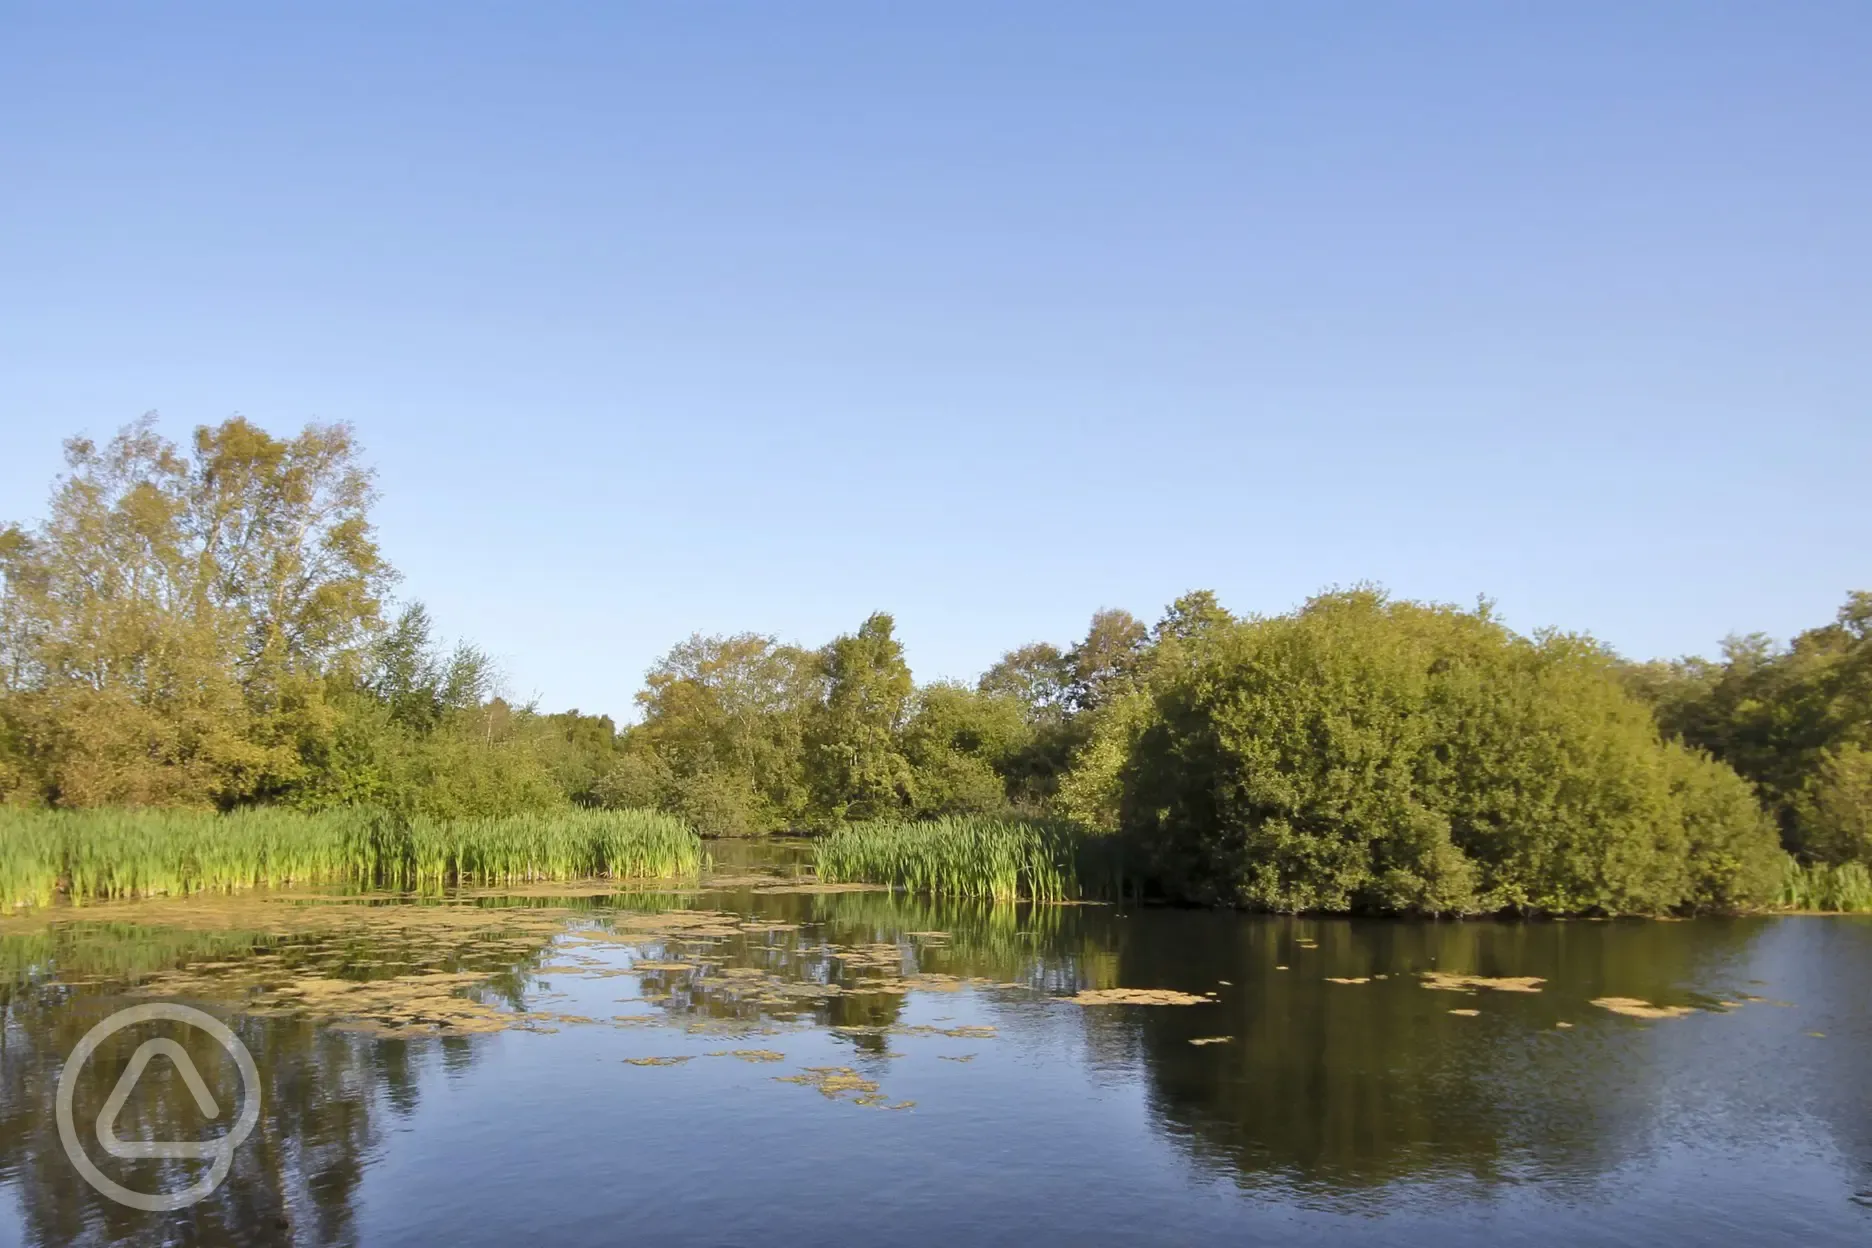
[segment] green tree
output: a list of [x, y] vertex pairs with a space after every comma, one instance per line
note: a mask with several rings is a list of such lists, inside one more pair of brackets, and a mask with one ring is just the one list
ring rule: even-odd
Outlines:
[[[1221, 627], [1195, 661], [1168, 669], [1121, 771], [1123, 826], [1149, 851], [1170, 889], [1193, 899], [1285, 910], [1632, 912], [1761, 901], [1759, 867], [1774, 846], [1744, 788], [1697, 771], [1708, 763], [1668, 752], [1646, 707], [1628, 694], [1604, 650], [1585, 639], [1555, 633], [1520, 639], [1480, 611], [1393, 602], [1372, 590], [1321, 595], [1294, 615]], [[1707, 847], [1704, 889], [1721, 882], [1724, 896], [1702, 896], [1692, 868], [1693, 826], [1696, 842]]]
[[[1153, 719], [1153, 696], [1177, 671], [1189, 668], [1238, 621], [1220, 605], [1213, 591], [1200, 590], [1187, 593], [1173, 602], [1147, 636], [1121, 621], [1096, 617], [1088, 637], [1123, 638], [1122, 660], [1112, 665], [1119, 673], [1105, 695], [1078, 699], [1079, 712], [1059, 742], [1070, 761], [1056, 788], [1060, 812], [1087, 826], [1109, 832], [1119, 827], [1123, 791], [1122, 772], [1141, 733]], [[1111, 649], [1109, 640], [1094, 648]]]
[[1848, 742], [1826, 750], [1800, 796], [1796, 810], [1804, 847], [1812, 858], [1830, 864], [1856, 862], [1872, 864], [1872, 750]]
[[1076, 712], [1093, 710], [1128, 687], [1149, 639], [1144, 625], [1128, 612], [1120, 609], [1107, 609], [1094, 613], [1086, 636], [1065, 656], [1070, 677], [1066, 695], [1067, 704]]
[[1778, 820], [1786, 845], [1805, 858], [1828, 862], [1872, 859], [1838, 830], [1858, 819], [1854, 752], [1872, 748], [1872, 592], [1851, 593], [1831, 624], [1805, 631], [1784, 647], [1759, 633], [1727, 640], [1720, 664], [1698, 659], [1628, 666], [1626, 681], [1651, 703], [1664, 730], [1726, 762], [1755, 785]]
[[904, 753], [911, 767], [910, 806], [918, 817], [994, 812], [1007, 808], [1012, 798], [1009, 781], [1014, 766], [1037, 734], [1022, 701], [1012, 696], [979, 692], [959, 684], [937, 683], [918, 689], [913, 701], [914, 709], [902, 734]]
[[607, 715], [585, 715], [575, 709], [541, 716], [543, 757], [557, 788], [580, 806], [601, 805], [598, 786], [616, 762], [619, 751], [619, 736], [614, 721]]
[[984, 694], [1015, 699], [1030, 722], [1037, 724], [1056, 724], [1067, 715], [1067, 696], [1072, 677], [1071, 668], [1064, 654], [1051, 643], [1036, 642], [1009, 651], [979, 679], [978, 689]]
[[810, 815], [804, 744], [808, 724], [823, 699], [825, 683], [821, 656], [752, 633], [723, 637], [694, 636], [673, 648], [651, 671], [639, 699], [643, 721], [627, 733], [616, 762], [594, 790], [595, 799], [606, 803], [652, 805], [680, 813], [704, 830], [718, 835], [743, 835], [802, 825]]
[[855, 633], [836, 638], [821, 651], [826, 681], [826, 697], [812, 718], [807, 739], [816, 816], [836, 821], [875, 818], [902, 811], [910, 801], [911, 769], [899, 742], [914, 684], [889, 613], [873, 613]]
[[375, 493], [348, 428], [309, 426], [294, 439], [278, 440], [239, 418], [196, 432], [190, 457], [158, 435], [149, 416], [101, 446], [81, 437], [66, 442], [67, 473], [56, 484], [47, 518], [31, 530], [13, 525], [0, 538], [0, 708], [16, 753], [8, 771], [32, 799], [77, 806], [116, 803], [227, 804], [280, 793], [299, 777], [301, 745], [333, 724], [323, 697], [326, 674], [381, 627], [381, 603], [393, 574], [378, 552], [368, 515]]

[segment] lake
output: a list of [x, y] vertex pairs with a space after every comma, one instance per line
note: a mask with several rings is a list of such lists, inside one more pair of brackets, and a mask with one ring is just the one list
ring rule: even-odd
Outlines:
[[[1407, 922], [1267, 917], [1137, 906], [988, 907], [813, 884], [796, 845], [716, 846], [715, 876], [695, 887], [572, 887], [417, 898], [271, 895], [116, 904], [0, 919], [0, 1243], [869, 1245], [1231, 1243], [1434, 1245], [1872, 1243], [1872, 919], [1802, 917], [1672, 922]], [[180, 1212], [142, 1212], [100, 1195], [70, 1158], [54, 1113], [65, 1058], [116, 1010], [152, 1002], [185, 1003], [226, 1021], [254, 1061], [259, 1112], [212, 1194]], [[133, 1192], [180, 1191], [209, 1173], [209, 1159], [113, 1157], [94, 1128], [119, 1090], [122, 1140], [214, 1140], [246, 1103], [243, 1071], [211, 1034], [157, 1019], [106, 1036], [68, 1081], [79, 1144], [97, 1171]], [[217, 1112], [208, 1116], [177, 1061], [159, 1055], [120, 1089], [138, 1046], [159, 1035], [181, 1045]]]

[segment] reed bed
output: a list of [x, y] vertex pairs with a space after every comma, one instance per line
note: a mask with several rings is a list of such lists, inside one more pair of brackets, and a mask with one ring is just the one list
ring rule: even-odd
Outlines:
[[848, 825], [828, 835], [816, 846], [816, 869], [822, 881], [877, 883], [924, 895], [1055, 902], [1116, 893], [1123, 885], [1111, 844], [1070, 824], [959, 817], [923, 822], [874, 821]]
[[58, 812], [0, 811], [0, 907], [45, 905], [61, 894], [74, 902], [325, 883], [401, 888], [564, 880], [605, 875], [621, 878], [674, 876], [699, 871], [702, 851], [696, 835], [676, 817], [650, 811], [571, 811], [496, 819], [404, 820], [379, 811], [354, 808], [312, 814], [262, 808], [230, 814], [161, 810]]
[[1872, 913], [1872, 872], [1864, 865], [1856, 862], [1833, 866], [1822, 864], [1802, 864], [1789, 856], [1784, 869], [1781, 902], [1784, 907], [1797, 910], [1849, 913]]
[[679, 818], [658, 812], [630, 810], [539, 814], [440, 821], [418, 818], [408, 825], [409, 855], [404, 886], [419, 888], [469, 882], [499, 884], [534, 881], [553, 881], [606, 876], [621, 878], [667, 877], [693, 873], [701, 866], [700, 840]]

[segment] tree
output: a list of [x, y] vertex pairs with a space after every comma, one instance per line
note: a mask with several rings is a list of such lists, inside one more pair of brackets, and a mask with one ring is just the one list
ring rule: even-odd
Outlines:
[[485, 652], [467, 643], [459, 643], [445, 656], [434, 638], [431, 616], [422, 603], [412, 603], [362, 651], [363, 670], [357, 678], [359, 690], [383, 704], [391, 720], [418, 733], [432, 730], [449, 714], [479, 706], [495, 693], [494, 665]]
[[148, 416], [101, 446], [81, 437], [66, 442], [67, 473], [55, 486], [48, 518], [31, 530], [14, 525], [0, 539], [0, 704], [18, 754], [10, 769], [38, 799], [76, 806], [115, 803], [227, 804], [280, 793], [299, 776], [301, 745], [332, 725], [322, 697], [325, 674], [379, 629], [382, 597], [394, 575], [378, 553], [368, 515], [375, 493], [348, 428], [309, 426], [293, 440], [276, 440], [240, 418], [197, 431], [189, 458], [157, 433]]
[[1631, 665], [1625, 670], [1628, 683], [1651, 703], [1663, 728], [1689, 745], [1721, 759], [1754, 784], [1777, 819], [1787, 848], [1809, 859], [1830, 862], [1857, 860], [1872, 864], [1872, 849], [1853, 851], [1854, 837], [1839, 834], [1858, 817], [1855, 752], [1872, 748], [1872, 592], [1850, 593], [1831, 624], [1808, 630], [1783, 647], [1761, 633], [1727, 639], [1720, 664], [1693, 658], [1670, 664]]
[[1393, 601], [1372, 590], [1324, 594], [1293, 615], [1224, 628], [1192, 663], [1167, 668], [1119, 769], [1122, 825], [1146, 848], [1166, 886], [1184, 897], [1280, 910], [1642, 912], [1764, 902], [1775, 845], [1745, 787], [1719, 765], [1665, 746], [1646, 707], [1627, 693], [1607, 653], [1588, 639], [1554, 633], [1519, 638], [1482, 613]]
[[1238, 621], [1220, 605], [1213, 591], [1197, 589], [1176, 599], [1149, 633], [1124, 612], [1103, 612], [1095, 616], [1086, 641], [1073, 651], [1071, 662], [1078, 672], [1072, 700], [1077, 711], [1068, 729], [1051, 743], [1059, 760], [1055, 787], [1059, 810], [1085, 826], [1108, 832], [1118, 830], [1123, 789], [1122, 770], [1150, 719], [1153, 697], [1177, 671], [1187, 668]]
[[916, 691], [914, 709], [903, 732], [903, 750], [911, 768], [910, 807], [920, 817], [1001, 811], [1010, 804], [1009, 779], [1011, 768], [1037, 733], [1024, 714], [1028, 708], [1015, 696], [980, 692], [958, 684], [936, 683]]
[[820, 656], [757, 634], [706, 637], [699, 634], [676, 646], [651, 670], [638, 700], [645, 718], [627, 734], [622, 755], [594, 794], [607, 803], [654, 805], [680, 813], [708, 832], [736, 836], [796, 826], [807, 820], [809, 805], [803, 743], [808, 721], [822, 700], [825, 683]]
[[1050, 724], [1059, 722], [1067, 713], [1067, 696], [1071, 678], [1071, 669], [1065, 655], [1053, 644], [1036, 642], [1009, 651], [979, 679], [978, 688], [983, 694], [1013, 698], [1018, 703], [1030, 723]]
[[1066, 655], [1070, 678], [1066, 699], [1068, 704], [1076, 713], [1095, 709], [1127, 685], [1147, 644], [1148, 635], [1143, 625], [1130, 613], [1120, 609], [1095, 612], [1085, 637]]
[[1210, 638], [1237, 621], [1220, 603], [1212, 590], [1189, 591], [1171, 603], [1161, 620], [1151, 629], [1150, 640], [1153, 648], [1172, 643], [1193, 645]]
[[1872, 864], [1872, 750], [1851, 743], [1834, 746], [1824, 754], [1799, 799], [1797, 814], [1804, 848], [1813, 859], [1834, 865], [1852, 862]]
[[822, 658], [827, 683], [825, 699], [812, 720], [808, 741], [816, 814], [838, 821], [875, 818], [902, 811], [910, 800], [910, 766], [898, 739], [914, 685], [889, 613], [872, 613], [855, 634], [840, 636], [823, 649]]
[[319, 674], [374, 633], [393, 574], [379, 552], [367, 513], [376, 500], [372, 472], [361, 463], [352, 433], [346, 425], [309, 426], [294, 440], [275, 439], [244, 419], [234, 418], [215, 428], [197, 428], [186, 496], [185, 541], [197, 568], [192, 587], [199, 604], [218, 613], [234, 632], [242, 680], [263, 701], [273, 684], [291, 673]]

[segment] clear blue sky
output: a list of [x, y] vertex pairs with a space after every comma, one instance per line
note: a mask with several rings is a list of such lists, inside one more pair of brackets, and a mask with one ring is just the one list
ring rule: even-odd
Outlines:
[[1872, 578], [1872, 3], [944, 3], [0, 5], [0, 517], [36, 518], [68, 433], [105, 433], [153, 408], [173, 435], [238, 412], [282, 433], [313, 419], [354, 423], [381, 475], [381, 535], [410, 595], [501, 658], [516, 693], [621, 715], [655, 656], [692, 631], [760, 630], [816, 645], [880, 607], [895, 612], [918, 677], [971, 677], [1011, 644], [1076, 636], [1094, 608], [1122, 605], [1151, 620], [1181, 590], [1211, 586], [1237, 611], [1282, 611], [1326, 584], [1373, 578], [1410, 597], [1495, 599], [1511, 624], [1588, 630], [1635, 656], [1709, 651], [1730, 630], [1797, 631]]

